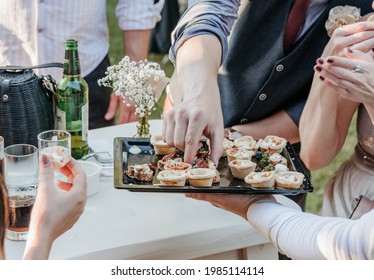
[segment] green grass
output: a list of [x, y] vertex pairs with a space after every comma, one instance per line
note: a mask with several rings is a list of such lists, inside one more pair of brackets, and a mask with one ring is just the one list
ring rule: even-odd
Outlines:
[[[353, 121], [349, 131], [349, 134], [342, 150], [331, 164], [322, 169], [312, 172], [311, 179], [313, 185], [315, 189], [313, 193], [308, 194], [306, 210], [307, 212], [316, 213], [319, 211], [322, 203], [322, 197], [325, 185], [328, 179], [331, 175], [345, 159], [347, 159], [351, 153], [356, 142], [355, 121]], [[122, 59], [124, 55], [122, 31], [119, 29], [117, 19], [115, 15], [115, 6], [118, 1], [116, 0], [107, 0], [107, 18], [109, 27], [110, 39], [110, 45], [109, 56], [112, 64], [116, 64]], [[149, 61], [158, 61], [168, 77], [172, 76], [173, 66], [163, 55], [150, 55], [148, 59]], [[150, 117], [153, 118], [160, 118], [160, 111], [158, 111]], [[161, 108], [163, 103], [163, 99], [162, 97], [158, 103], [158, 107]]]

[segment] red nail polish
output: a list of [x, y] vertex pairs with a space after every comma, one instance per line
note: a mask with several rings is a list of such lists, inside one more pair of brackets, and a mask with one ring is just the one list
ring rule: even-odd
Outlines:
[[322, 58], [318, 58], [317, 62], [320, 64], [323, 64], [324, 63], [324, 59]]
[[321, 67], [317, 65], [316, 67], [315, 65], [315, 69], [319, 72], [323, 71], [322, 70], [322, 68]]
[[327, 61], [329, 63], [333, 63], [335, 61], [331, 58], [328, 58]]
[[324, 77], [320, 75], [319, 78], [320, 80], [324, 81], [326, 79]]

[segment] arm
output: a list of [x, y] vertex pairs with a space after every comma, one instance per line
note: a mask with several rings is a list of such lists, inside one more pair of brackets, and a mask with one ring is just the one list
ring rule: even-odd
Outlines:
[[38, 194], [33, 207], [30, 221], [29, 232], [23, 257], [25, 259], [48, 259], [53, 242], [61, 235], [72, 227], [76, 223], [83, 211], [86, 202], [87, 196], [86, 176], [81, 166], [73, 158], [67, 165], [59, 170], [72, 181], [69, 183], [58, 182], [58, 187], [64, 191], [57, 191], [54, 186], [54, 172], [48, 157], [42, 154], [40, 162], [40, 174], [38, 190]]
[[[346, 54], [345, 48], [359, 49], [366, 52], [372, 48], [371, 38], [374, 36], [373, 27], [373, 23], [367, 22], [362, 22], [354, 24], [348, 25], [336, 30], [326, 47], [321, 58], [317, 60], [316, 73], [314, 77], [310, 94], [300, 120], [300, 135], [302, 144], [300, 156], [308, 168], [312, 170], [324, 167], [331, 162], [331, 161], [341, 149], [344, 144], [349, 126], [353, 115], [359, 105], [357, 101], [347, 99], [344, 95], [338, 94], [337, 88], [330, 82], [331, 76], [331, 69], [327, 57], [335, 55], [342, 56]], [[338, 73], [337, 79], [341, 79], [341, 73]], [[351, 73], [353, 68], [350, 68], [348, 72]]]
[[354, 113], [358, 105], [347, 100], [341, 97], [329, 88], [323, 84], [323, 81], [319, 79], [319, 75], [315, 74], [311, 90], [306, 104], [300, 120], [300, 129], [301, 147], [300, 156], [308, 169], [312, 170], [324, 167], [331, 162], [331, 161], [341, 149], [344, 144], [348, 130], [350, 124]]
[[291, 209], [274, 202], [264, 200], [253, 204], [248, 210], [247, 217], [252, 226], [268, 237], [277, 246], [279, 250], [293, 259], [374, 259], [374, 245], [372, 237], [374, 233], [374, 227], [371, 221], [374, 217], [374, 210], [354, 221], [348, 219], [333, 217], [323, 217]]
[[[149, 48], [152, 29], [161, 18], [161, 12], [164, 4], [164, 0], [160, 0], [157, 4], [154, 4], [154, 0], [139, 0], [135, 1], [121, 0], [116, 9], [116, 13], [119, 21], [119, 25], [123, 32], [124, 51], [126, 55], [130, 57], [131, 60], [138, 61], [147, 59]], [[136, 121], [137, 117], [135, 114], [135, 107], [132, 105], [129, 107], [124, 104], [121, 96], [116, 96], [113, 92], [105, 119], [108, 120], [115, 118], [118, 106], [120, 108], [120, 112], [118, 120], [118, 124]]]
[[264, 119], [254, 122], [242, 125], [236, 125], [231, 128], [239, 131], [245, 135], [250, 135], [257, 139], [262, 139], [268, 135], [273, 134], [284, 138], [293, 143], [299, 142], [299, 130], [297, 126], [287, 113], [286, 111], [279, 111], [274, 114]]
[[[217, 77], [218, 69], [220, 65], [221, 51], [221, 46], [217, 38], [211, 35], [202, 35], [191, 38], [187, 41], [179, 48], [178, 53], [175, 71], [173, 77], [181, 90], [184, 94], [184, 99], [182, 103], [176, 106], [164, 116], [163, 129], [162, 135], [167, 143], [180, 149], [185, 151], [185, 162], [192, 162], [201, 136], [204, 135], [209, 138], [212, 144], [212, 160], [217, 163], [221, 153], [223, 138], [223, 121]], [[175, 90], [171, 86], [171, 91]]]
[[264, 235], [269, 238], [278, 249], [293, 259], [374, 259], [374, 245], [372, 236], [374, 235], [374, 224], [371, 222], [374, 217], [374, 210], [364, 215], [359, 219], [354, 221], [348, 219], [333, 217], [322, 217], [286, 207], [276, 202], [273, 196], [269, 195], [256, 195], [202, 194], [186, 194], [186, 196], [192, 198], [209, 202], [215, 206], [231, 212], [240, 216], [249, 221], [251, 225]]
[[219, 67], [227, 45], [226, 40], [236, 16], [240, 1], [196, 1], [195, 5], [191, 6], [178, 24], [172, 36], [174, 41], [170, 53], [170, 58], [175, 64], [175, 69], [170, 86], [171, 92], [181, 92], [184, 101], [164, 116], [163, 131], [163, 137], [167, 143], [185, 151], [185, 161], [192, 162], [199, 140], [203, 134], [212, 142], [212, 151], [211, 158], [217, 164], [222, 150], [223, 132], [223, 119], [220, 104], [220, 98], [217, 77]]

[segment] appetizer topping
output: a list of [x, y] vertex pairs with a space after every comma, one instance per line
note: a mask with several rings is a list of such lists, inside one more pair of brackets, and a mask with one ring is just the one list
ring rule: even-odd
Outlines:
[[144, 164], [128, 165], [126, 173], [128, 177], [133, 178], [140, 181], [152, 181], [155, 170], [155, 166], [153, 164], [149, 163], [148, 164]]
[[242, 179], [251, 172], [255, 170], [257, 164], [250, 160], [234, 160], [229, 162], [229, 167], [233, 176], [237, 178]]
[[200, 187], [208, 187], [212, 186], [214, 177], [216, 176], [216, 171], [208, 168], [197, 168], [195, 169], [191, 169], [187, 171], [187, 176], [189, 183], [191, 186]]
[[300, 188], [305, 176], [302, 173], [294, 171], [290, 171], [286, 172], [279, 172], [276, 176], [276, 183], [279, 188], [294, 189]]
[[270, 135], [268, 136], [267, 136], [263, 139], [259, 140], [259, 145], [261, 149], [263, 152], [269, 150], [270, 152], [274, 152], [281, 153], [283, 149], [286, 145], [287, 144], [287, 140], [283, 138], [276, 136]]
[[224, 151], [233, 147], [234, 146], [234, 142], [229, 140], [230, 139], [224, 138], [223, 143], [223, 149]]
[[279, 172], [284, 172], [289, 170], [289, 169], [286, 165], [282, 164], [276, 164], [274, 167], [274, 171]]
[[259, 145], [257, 141], [251, 136], [243, 136], [234, 140], [234, 146], [240, 148], [244, 148], [248, 150], [258, 151]]
[[287, 165], [287, 159], [280, 154], [278, 153], [274, 153], [270, 155], [269, 160], [273, 165], [280, 163], [281, 164]]
[[186, 171], [192, 168], [191, 164], [185, 162], [172, 160], [168, 160], [164, 166], [164, 169], [167, 170], [177, 170]]
[[171, 186], [183, 186], [185, 185], [186, 177], [186, 172], [182, 171], [170, 170], [163, 170], [158, 173], [157, 178], [160, 182], [162, 185]]
[[158, 169], [163, 170], [165, 165], [168, 161], [172, 160], [176, 162], [179, 161], [179, 162], [183, 161], [182, 156], [182, 152], [179, 150], [175, 150], [175, 151], [162, 157], [162, 159], [157, 162], [157, 168], [160, 168]]
[[150, 141], [154, 148], [156, 154], [164, 155], [172, 153], [175, 149], [175, 147], [169, 146], [164, 140], [163, 142], [162, 136], [152, 136], [150, 140]]
[[254, 151], [248, 150], [242, 147], [241, 148], [235, 147], [232, 148], [227, 150], [226, 152], [229, 158], [229, 161], [231, 161], [235, 159], [251, 159], [254, 154]]
[[268, 171], [264, 172], [252, 172], [247, 175], [244, 179], [246, 183], [250, 184], [255, 188], [273, 188], [275, 183], [275, 171]]

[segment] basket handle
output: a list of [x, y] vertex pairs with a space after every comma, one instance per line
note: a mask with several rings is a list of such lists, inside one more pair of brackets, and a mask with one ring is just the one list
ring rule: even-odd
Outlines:
[[15, 66], [11, 65], [7, 66], [0, 66], [0, 70], [8, 70], [12, 71], [23, 70], [31, 69], [46, 68], [53, 68], [51, 67], [63, 68], [63, 63], [53, 62], [54, 63], [49, 63], [37, 65], [31, 66]]

